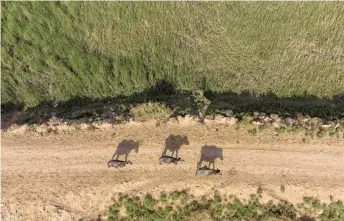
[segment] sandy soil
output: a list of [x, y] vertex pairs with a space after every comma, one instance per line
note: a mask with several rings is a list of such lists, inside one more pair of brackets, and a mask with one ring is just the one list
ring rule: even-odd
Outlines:
[[[168, 192], [177, 189], [187, 189], [196, 196], [209, 193], [213, 193], [214, 189], [243, 197], [255, 192], [260, 185], [270, 197], [285, 199], [294, 202], [300, 201], [305, 195], [318, 197], [322, 200], [328, 200], [330, 195], [344, 201], [344, 140], [314, 140], [302, 141], [303, 135], [277, 135], [270, 130], [253, 137], [243, 130], [235, 130], [233, 126], [217, 124], [202, 125], [198, 124], [164, 124], [157, 126], [151, 123], [129, 124], [93, 131], [87, 130], [65, 131], [58, 134], [41, 136], [37, 133], [2, 133], [2, 186], [3, 220], [8, 220], [10, 212], [13, 220], [105, 220], [108, 206], [114, 194], [119, 192], [137, 194]], [[176, 165], [159, 165], [158, 160], [164, 149], [165, 139], [171, 135], [180, 135], [188, 137], [189, 145], [182, 145], [178, 155], [186, 161]], [[195, 173], [203, 145], [212, 145], [223, 149], [223, 161], [215, 156], [222, 152], [205, 151], [204, 159], [215, 158], [215, 167], [221, 169], [222, 176], [196, 177]], [[127, 158], [133, 162], [132, 167], [117, 169], [107, 167], [107, 163], [112, 157], [122, 140], [133, 140], [139, 143], [138, 153], [131, 151]], [[126, 149], [119, 148], [120, 155]], [[280, 189], [282, 184], [285, 188], [284, 193]]]

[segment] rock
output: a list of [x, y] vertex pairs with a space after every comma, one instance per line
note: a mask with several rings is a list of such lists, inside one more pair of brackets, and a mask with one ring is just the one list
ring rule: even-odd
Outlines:
[[83, 123], [79, 125], [80, 129], [83, 129], [81, 130], [86, 129], [89, 127], [88, 124], [84, 123]]
[[225, 119], [225, 117], [221, 115], [217, 114], [216, 116], [215, 114], [214, 120], [219, 121], [223, 121], [221, 120]]
[[84, 113], [82, 111], [78, 110], [76, 111], [75, 111], [71, 114], [70, 118], [75, 119], [81, 117]]
[[178, 123], [178, 120], [176, 118], [172, 117], [168, 119], [167, 124], [170, 125]]
[[45, 125], [41, 125], [37, 127], [36, 130], [38, 133], [44, 132], [43, 133], [47, 131], [49, 129], [47, 128], [51, 128], [49, 126]]
[[190, 115], [185, 115], [184, 120], [189, 120], [187, 121], [193, 120], [193, 117]]
[[99, 128], [104, 129], [112, 128], [113, 126], [113, 124], [109, 123], [102, 123], [99, 127]]
[[287, 117], [289, 118], [284, 119], [283, 123], [284, 121], [284, 125], [285, 124], [288, 126], [294, 126], [298, 124], [298, 121], [294, 119]]
[[309, 121], [311, 119], [308, 117], [303, 116], [299, 118], [300, 121], [305, 123]]
[[210, 115], [206, 115], [204, 119], [210, 120], [214, 120], [214, 116]]
[[225, 112], [225, 116], [228, 117], [234, 117], [234, 112], [232, 110], [228, 110]]
[[57, 133], [63, 131], [71, 131], [75, 129], [74, 127], [71, 127], [67, 125], [59, 125], [56, 127], [56, 131], [55, 132]]
[[227, 124], [229, 119], [230, 118], [224, 117], [216, 120], [215, 118], [214, 122], [222, 124]]
[[181, 116], [177, 116], [177, 120], [180, 124], [183, 120], [183, 117]]
[[206, 115], [204, 119], [203, 118], [203, 123], [206, 124], [212, 123], [214, 120], [214, 116], [210, 115]]
[[325, 125], [329, 125], [330, 127], [334, 127], [335, 126], [335, 122], [333, 121], [325, 121], [323, 127]]
[[238, 119], [234, 117], [228, 117], [230, 118], [226, 118], [226, 123], [228, 123], [230, 125], [235, 125], [238, 121]]
[[321, 119], [314, 117], [315, 118], [311, 118], [309, 121], [310, 124], [314, 126], [321, 126], [322, 124], [322, 123]]
[[275, 122], [282, 123], [283, 121], [283, 119], [281, 118], [279, 118], [275, 120]]
[[281, 123], [282, 121], [282, 119], [276, 114], [270, 114], [270, 119], [274, 122], [276, 122]]
[[261, 120], [263, 123], [268, 124], [274, 121], [273, 120], [273, 119], [269, 117], [266, 116], [266, 117]]
[[61, 120], [55, 117], [52, 117], [52, 119], [51, 117], [47, 123], [46, 122], [47, 126], [57, 126], [61, 124], [63, 122]]
[[258, 117], [260, 115], [259, 112], [254, 112], [253, 115], [254, 117]]
[[116, 114], [114, 112], [108, 111], [104, 113], [100, 116], [103, 118], [111, 118], [112, 119], [116, 117]]
[[72, 120], [74, 119], [71, 120], [67, 119], [66, 121], [68, 125], [75, 124], [89, 123], [89, 119], [85, 118], [80, 118], [82, 119], [78, 119]]
[[179, 124], [183, 124], [187, 125], [188, 124], [192, 124], [197, 122], [198, 118], [195, 117], [190, 115], [185, 115], [184, 117], [181, 116], [177, 116], [177, 119]]
[[276, 114], [270, 114], [270, 118], [275, 121], [278, 121], [276, 120], [280, 119], [278, 115]]
[[258, 117], [261, 121], [265, 119], [266, 118], [266, 114], [265, 113], [261, 113]]
[[321, 128], [325, 130], [327, 130], [331, 128], [332, 126], [334, 129], [335, 125], [335, 122], [331, 121], [325, 121], [323, 125], [321, 125]]
[[280, 123], [275, 121], [275, 122], [272, 123], [272, 126], [275, 128], [280, 128], [281, 126], [281, 124]]
[[325, 124], [321, 126], [322, 129], [327, 130], [332, 127], [330, 126], [332, 125], [326, 124]]
[[115, 121], [117, 120], [108, 118], [103, 121], [106, 123], [110, 124], [114, 124], [117, 122]]
[[131, 115], [125, 115], [124, 117], [125, 121], [128, 121], [133, 118], [132, 117]]
[[263, 123], [258, 120], [253, 120], [252, 123], [254, 126], [260, 126], [265, 124]]
[[214, 120], [216, 123], [220, 123], [225, 124], [227, 122], [228, 118], [221, 115], [215, 115]]
[[89, 125], [92, 129], [93, 128], [99, 129], [101, 124], [102, 123], [94, 122]]
[[204, 119], [203, 118], [203, 123], [208, 124], [208, 123], [212, 123], [214, 119], [214, 116], [210, 115], [206, 115]]

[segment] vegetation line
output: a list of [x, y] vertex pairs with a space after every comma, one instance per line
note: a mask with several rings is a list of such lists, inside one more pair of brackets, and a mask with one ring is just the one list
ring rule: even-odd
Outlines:
[[316, 219], [325, 220], [344, 220], [344, 204], [340, 201], [335, 201], [331, 198], [330, 203], [322, 203], [319, 199], [312, 197], [304, 197], [303, 201], [295, 205], [285, 200], [271, 200], [266, 203], [262, 203], [261, 200], [264, 193], [259, 187], [256, 194], [251, 194], [249, 199], [242, 201], [233, 195], [222, 195], [217, 191], [211, 196], [205, 196], [197, 198], [185, 191], [175, 191], [168, 194], [162, 192], [159, 197], [155, 198], [148, 194], [143, 197], [122, 195], [115, 197], [114, 203], [110, 206], [108, 216], [108, 221], [123, 220], [149, 220], [153, 221], [164, 220], [185, 220], [190, 217], [196, 216], [201, 213], [203, 218], [208, 217], [215, 221], [236, 220], [282, 220], [315, 221]]

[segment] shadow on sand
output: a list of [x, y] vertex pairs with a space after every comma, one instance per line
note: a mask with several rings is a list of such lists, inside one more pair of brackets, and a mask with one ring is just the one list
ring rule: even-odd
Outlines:
[[111, 160], [118, 160], [120, 156], [125, 156], [124, 162], [125, 161], [127, 161], [129, 154], [134, 150], [137, 154], [139, 150], [139, 142], [137, 142], [133, 140], [122, 140], [118, 145], [115, 152], [112, 157]]
[[182, 145], [189, 145], [189, 141], [187, 136], [174, 135], [170, 135], [167, 139], [166, 137], [164, 150], [161, 156], [167, 156], [167, 152], [169, 151], [171, 154], [169, 156], [173, 157], [174, 153], [175, 154], [175, 158], [178, 158], [178, 154], [180, 149]]
[[[206, 145], [204, 146], [203, 146], [201, 150], [201, 154], [200, 159], [197, 165], [197, 169], [201, 168], [203, 162], [209, 163], [208, 165], [208, 169], [209, 168], [215, 169], [215, 163], [216, 159], [224, 160], [223, 159], [223, 149], [212, 145], [210, 146]], [[211, 166], [212, 164], [212, 168]]]

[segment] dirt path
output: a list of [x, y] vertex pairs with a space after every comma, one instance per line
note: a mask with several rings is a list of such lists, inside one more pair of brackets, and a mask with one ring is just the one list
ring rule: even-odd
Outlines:
[[[286, 199], [296, 203], [305, 195], [317, 196], [323, 200], [328, 200], [330, 194], [344, 201], [344, 140], [311, 140], [304, 143], [301, 136], [279, 135], [267, 131], [257, 136], [248, 135], [246, 131], [235, 130], [233, 126], [217, 125], [180, 125], [176, 124], [156, 126], [152, 124], [134, 125], [128, 124], [98, 131], [82, 131], [66, 132], [56, 135], [42, 136], [36, 133], [16, 134], [5, 133], [2, 137], [2, 197], [6, 207], [20, 220], [97, 220], [98, 214], [105, 215], [114, 193], [121, 192], [144, 194], [148, 192], [155, 194], [165, 191], [188, 188], [195, 195], [210, 193], [215, 189], [243, 197], [255, 192], [260, 185], [272, 197]], [[203, 145], [212, 145], [223, 149], [223, 160], [217, 158], [214, 165], [222, 171], [222, 176], [206, 177], [196, 177], [195, 173]], [[181, 147], [178, 155], [186, 161], [178, 165], [158, 165], [158, 159], [163, 151], [165, 140], [170, 134], [187, 136], [189, 144]], [[107, 163], [113, 155], [118, 144], [124, 140], [134, 140], [139, 142], [138, 154], [133, 149], [128, 158], [134, 163], [130, 168], [116, 169], [107, 167]], [[214, 156], [209, 150], [204, 157], [208, 158]], [[284, 193], [279, 189], [282, 184], [285, 188]]]

